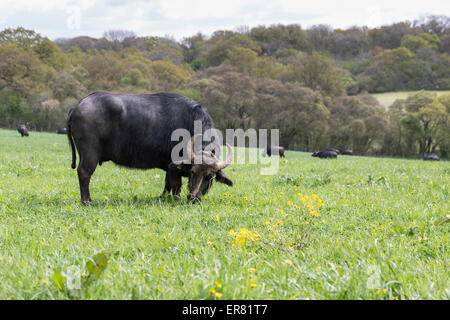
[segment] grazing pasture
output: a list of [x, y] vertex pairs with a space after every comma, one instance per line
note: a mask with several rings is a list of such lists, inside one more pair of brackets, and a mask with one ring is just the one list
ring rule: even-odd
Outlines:
[[[398, 91], [394, 92], [376, 93], [371, 94], [379, 101], [382, 106], [388, 107], [394, 102], [398, 99], [405, 99], [410, 95], [415, 93], [418, 91]], [[438, 95], [446, 94], [450, 93], [450, 91], [448, 90], [433, 91], [429, 90], [425, 90], [426, 92], [435, 93]]]
[[215, 182], [203, 203], [192, 205], [186, 201], [187, 188], [185, 179], [181, 198], [159, 197], [164, 187], [164, 172], [160, 170], [137, 170], [122, 168], [108, 162], [96, 170], [91, 183], [92, 204], [80, 206], [77, 173], [70, 168], [71, 154], [65, 135], [34, 132], [25, 140], [15, 130], [0, 130], [0, 299], [449, 299], [449, 224], [449, 187], [450, 165], [449, 161], [431, 162], [416, 160], [343, 156], [332, 160], [311, 157], [311, 153], [286, 151], [286, 159], [281, 159], [278, 175], [260, 176], [260, 165], [231, 164], [225, 171], [235, 184], [233, 188]]

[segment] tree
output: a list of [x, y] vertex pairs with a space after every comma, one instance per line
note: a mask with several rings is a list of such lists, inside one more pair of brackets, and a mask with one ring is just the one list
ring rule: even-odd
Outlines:
[[205, 71], [211, 74], [210, 81], [203, 91], [203, 102], [215, 120], [215, 124], [219, 129], [223, 130], [227, 128], [240, 128], [245, 129], [254, 127], [254, 121], [252, 115], [252, 107], [256, 98], [255, 93], [255, 88], [254, 83], [248, 75], [240, 73], [235, 68], [229, 68], [221, 66]]
[[228, 52], [225, 62], [226, 63], [236, 67], [239, 72], [247, 72], [252, 73], [256, 66], [256, 62], [259, 55], [254, 51], [250, 49], [246, 48], [234, 48]]
[[55, 74], [50, 84], [50, 87], [53, 93], [54, 97], [60, 101], [62, 101], [67, 98], [70, 97], [77, 99], [81, 99], [82, 95], [86, 93], [86, 90], [82, 84], [71, 74], [65, 71], [60, 71]]
[[336, 30], [330, 35], [329, 46], [331, 52], [336, 56], [343, 59], [361, 56], [365, 53], [369, 52], [370, 48], [370, 40], [367, 28], [365, 27], [363, 28], [353, 27], [346, 30]]
[[334, 30], [328, 25], [314, 25], [309, 28], [306, 32], [307, 37], [308, 41], [308, 52], [319, 51], [328, 51], [330, 47], [330, 38]]
[[139, 69], [135, 68], [131, 68], [127, 73], [120, 81], [122, 85], [129, 86], [138, 87], [146, 89], [150, 89], [150, 81], [147, 79], [145, 79], [142, 73]]
[[439, 37], [435, 34], [431, 35], [432, 34], [422, 33], [416, 36], [412, 35], [406, 35], [402, 38], [401, 42], [401, 46], [405, 47], [413, 52], [417, 52], [420, 48], [425, 47], [434, 50], [438, 51], [440, 47], [440, 41]]
[[125, 30], [108, 30], [110, 31], [106, 31], [103, 35], [103, 37], [109, 41], [116, 41], [121, 42], [128, 38], [134, 38], [137, 36], [136, 35], [133, 31]]
[[401, 40], [405, 35], [412, 34], [416, 33], [410, 22], [402, 22], [398, 23], [394, 23], [394, 24], [368, 30], [369, 35], [371, 40], [371, 48], [378, 46], [385, 49], [393, 49], [399, 47], [401, 44]]
[[423, 135], [419, 141], [420, 151], [421, 154], [433, 152], [435, 151], [438, 145], [438, 141], [437, 137], [440, 132], [444, 132], [449, 130], [448, 123], [448, 114], [444, 105], [436, 98], [434, 101], [430, 103], [419, 109], [415, 116], [420, 121], [423, 131]]
[[292, 48], [296, 50], [307, 50], [307, 36], [305, 31], [298, 24], [284, 25], [279, 24], [277, 25], [273, 25], [269, 27], [259, 26], [251, 29], [250, 34], [251, 38], [258, 42], [258, 43], [262, 49], [262, 53], [271, 56], [277, 51], [284, 48]]
[[437, 77], [437, 82], [439, 89], [450, 89], [450, 55], [445, 53], [440, 55], [440, 57], [438, 67], [436, 71]]
[[440, 98], [433, 94], [422, 91], [409, 95], [407, 99], [397, 100], [390, 108], [390, 113], [396, 115], [395, 118], [401, 120], [396, 123], [401, 125], [400, 129], [396, 131], [399, 135], [396, 143], [405, 151], [401, 152], [406, 155], [417, 153], [422, 154], [436, 151], [439, 145], [442, 145], [444, 150], [446, 145], [444, 141], [448, 134], [446, 133], [449, 129], [449, 112], [450, 106], [448, 106], [450, 99], [446, 96]]
[[377, 141], [380, 145], [388, 124], [388, 122], [384, 113], [384, 108], [371, 96], [367, 94], [361, 94], [356, 96], [345, 96], [332, 98], [331, 101], [327, 102], [327, 106], [330, 111], [329, 130], [329, 144], [339, 148], [346, 148], [353, 149], [354, 152], [364, 154], [369, 151], [375, 152], [374, 145]]
[[417, 73], [417, 63], [414, 58], [414, 54], [408, 49], [404, 47], [390, 50], [385, 50], [373, 57], [366, 69], [358, 78], [360, 83], [361, 88], [371, 92], [380, 92], [409, 89], [413, 89]]
[[[261, 53], [261, 48], [257, 43], [247, 36], [240, 34], [236, 34], [223, 41], [219, 41], [215, 42], [209, 50], [205, 54], [205, 59], [208, 66], [217, 66], [221, 64], [227, 57], [229, 51], [235, 48], [247, 48], [259, 54]], [[214, 40], [212, 38], [210, 41]]]
[[22, 97], [27, 97], [33, 94], [39, 93], [43, 91], [52, 77], [54, 70], [40, 61], [37, 55], [32, 51], [21, 48], [13, 44], [8, 44], [0, 47], [0, 89], [5, 88], [10, 91], [16, 93]]
[[9, 44], [15, 44], [20, 47], [25, 48], [32, 48], [36, 46], [41, 43], [43, 39], [40, 34], [35, 32], [36, 31], [26, 29], [22, 27], [19, 27], [15, 29], [8, 28], [0, 32], [0, 45]]
[[169, 47], [165, 45], [161, 45], [154, 48], [149, 52], [145, 54], [146, 57], [152, 61], [170, 61], [176, 65], [181, 65], [183, 62], [183, 56], [181, 50], [176, 49]]
[[181, 66], [179, 67], [171, 62], [167, 61], [155, 61], [151, 62], [149, 66], [150, 72], [158, 81], [158, 86], [163, 90], [172, 91], [181, 86], [188, 80], [192, 73], [192, 69], [187, 65]]
[[331, 60], [317, 52], [313, 52], [312, 54], [307, 54], [301, 57], [296, 62], [292, 67], [285, 75], [285, 79], [288, 81], [297, 81], [310, 88], [321, 92], [326, 95], [338, 96], [343, 95], [345, 90], [343, 80], [341, 75], [334, 66]]
[[117, 55], [112, 52], [105, 52], [105, 55], [97, 55], [93, 56], [88, 59], [83, 63], [83, 67], [89, 72], [89, 80], [90, 78], [89, 89], [92, 90], [110, 90], [117, 87], [126, 71], [125, 66], [120, 60]]
[[34, 47], [34, 51], [39, 55], [40, 60], [53, 68], [58, 71], [65, 69], [69, 66], [69, 59], [55, 43], [46, 38], [44, 38], [41, 42]]
[[200, 58], [201, 52], [203, 51], [205, 44], [205, 37], [201, 33], [197, 33], [196, 35], [189, 37], [183, 38], [181, 46], [182, 46], [182, 50], [184, 59], [185, 62], [190, 64], [194, 62], [195, 60]]
[[419, 27], [426, 33], [431, 34], [435, 34], [439, 37], [449, 31], [450, 31], [450, 17], [443, 15], [425, 15], [418, 20], [414, 21], [414, 25]]

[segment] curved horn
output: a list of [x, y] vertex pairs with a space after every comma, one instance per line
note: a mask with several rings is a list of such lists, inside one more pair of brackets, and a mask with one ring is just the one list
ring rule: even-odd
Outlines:
[[196, 139], [202, 136], [201, 134], [197, 134], [193, 136], [192, 136], [190, 140], [187, 145], [186, 149], [187, 153], [189, 156], [191, 160], [193, 160], [195, 156], [194, 148], [194, 144]]
[[228, 143], [226, 144], [227, 148], [227, 156], [225, 160], [226, 161], [220, 161], [216, 163], [216, 166], [217, 170], [221, 170], [228, 166], [232, 161], [233, 159], [233, 151], [231, 146]]

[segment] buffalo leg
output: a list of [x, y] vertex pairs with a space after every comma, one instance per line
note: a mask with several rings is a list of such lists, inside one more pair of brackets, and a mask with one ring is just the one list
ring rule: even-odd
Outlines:
[[162, 195], [163, 196], [171, 193], [175, 196], [179, 196], [180, 192], [181, 192], [182, 182], [182, 176], [179, 174], [174, 171], [176, 170], [172, 170], [168, 169], [166, 173], [165, 182], [165, 186]]
[[165, 180], [165, 184], [163, 192], [161, 196], [164, 196], [170, 194], [171, 188], [169, 175], [169, 171], [166, 172]]
[[182, 182], [182, 176], [173, 172], [172, 171], [170, 178], [170, 182], [173, 196], [179, 196], [181, 192]]
[[95, 170], [97, 163], [97, 162], [90, 160], [92, 161], [85, 161], [88, 159], [81, 159], [77, 170], [78, 174], [80, 188], [81, 200], [82, 203], [91, 202], [91, 198], [89, 189], [89, 185], [91, 177]]

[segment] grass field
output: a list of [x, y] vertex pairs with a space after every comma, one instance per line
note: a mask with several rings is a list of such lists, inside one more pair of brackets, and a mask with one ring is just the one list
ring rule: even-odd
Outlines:
[[449, 252], [449, 189], [450, 163], [382, 158], [340, 156], [337, 160], [323, 160], [311, 157], [309, 153], [286, 152], [286, 160], [281, 160], [279, 173], [272, 176], [260, 176], [260, 165], [230, 165], [225, 171], [236, 186], [232, 188], [216, 183], [200, 205], [192, 205], [186, 202], [187, 191], [184, 185], [181, 199], [159, 198], [164, 183], [164, 172], [159, 170], [130, 170], [106, 163], [97, 169], [91, 183], [92, 204], [85, 206], [79, 205], [79, 192], [76, 171], [70, 169], [71, 155], [65, 135], [31, 132], [29, 138], [21, 138], [16, 131], [0, 129], [0, 299], [450, 299]]
[[[406, 99], [408, 95], [409, 95], [414, 93], [418, 91], [400, 91], [396, 92], [388, 92], [384, 93], [372, 94], [380, 103], [382, 105], [388, 107], [396, 100], [399, 99]], [[434, 91], [424, 90], [427, 92], [436, 93], [437, 95], [446, 94], [450, 93], [450, 90], [444, 91]]]

